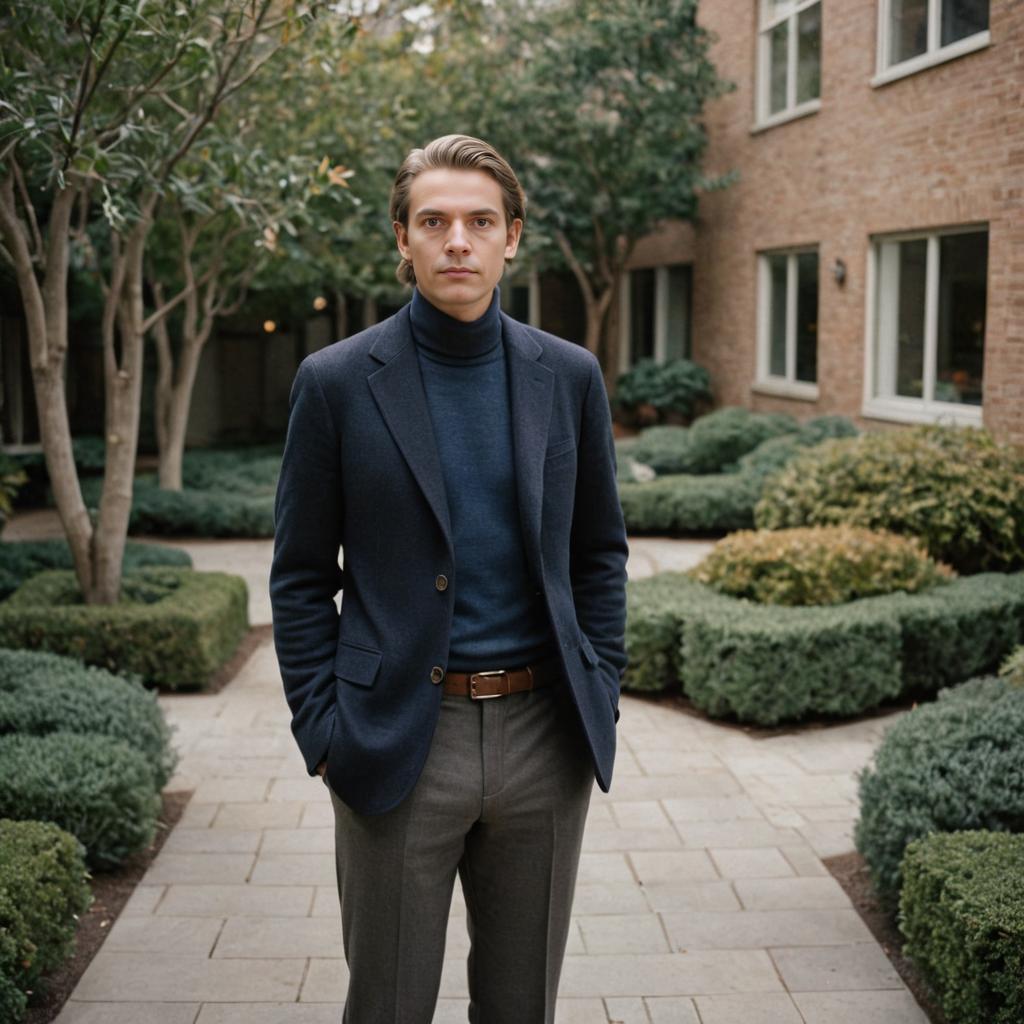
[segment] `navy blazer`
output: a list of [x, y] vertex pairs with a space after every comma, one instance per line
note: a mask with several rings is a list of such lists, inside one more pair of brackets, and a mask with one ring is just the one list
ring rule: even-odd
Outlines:
[[[274, 552], [270, 578], [274, 641], [295, 737], [311, 776], [325, 757], [327, 780], [336, 794], [357, 812], [374, 815], [395, 807], [413, 788], [425, 762], [439, 714], [442, 690], [434, 681], [446, 667], [457, 577], [443, 478], [406, 306], [384, 321], [304, 358], [292, 386], [287, 438], [276, 496]], [[597, 359], [586, 349], [501, 314], [507, 358], [519, 517], [531, 579], [544, 599], [601, 790], [609, 790], [615, 752], [619, 683], [627, 663], [624, 640], [627, 543], [616, 483], [616, 463], [607, 394]], [[340, 617], [333, 599], [342, 590]], [[440, 574], [453, 584], [440, 589]]]

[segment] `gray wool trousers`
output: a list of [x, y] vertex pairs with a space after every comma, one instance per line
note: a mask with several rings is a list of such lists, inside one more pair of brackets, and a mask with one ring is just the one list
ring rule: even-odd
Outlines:
[[463, 887], [470, 946], [467, 962], [470, 1024], [553, 1024], [584, 827], [594, 780], [593, 762], [566, 683], [489, 699], [442, 694], [440, 716], [425, 767], [412, 792], [397, 807], [381, 815], [358, 815], [331, 790], [335, 819], [337, 877], [344, 949], [350, 976], [342, 1024], [431, 1024], [440, 989], [447, 925], [456, 873]]

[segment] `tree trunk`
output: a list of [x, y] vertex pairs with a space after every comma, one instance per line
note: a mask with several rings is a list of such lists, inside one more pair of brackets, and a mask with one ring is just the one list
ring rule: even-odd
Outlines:
[[[159, 450], [158, 479], [160, 489], [179, 491], [183, 489], [182, 474], [183, 458], [192, 394], [202, 349], [210, 332], [207, 328], [199, 333], [183, 338], [175, 379], [169, 390], [164, 411], [164, 435]], [[158, 354], [162, 351], [158, 346]]]

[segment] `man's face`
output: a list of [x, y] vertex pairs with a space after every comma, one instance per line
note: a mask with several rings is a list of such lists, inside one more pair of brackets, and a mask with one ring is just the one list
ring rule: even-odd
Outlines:
[[501, 185], [486, 172], [473, 170], [434, 169], [419, 174], [411, 181], [408, 226], [396, 221], [393, 225], [400, 254], [412, 264], [418, 289], [436, 308], [455, 318], [467, 322], [479, 318], [489, 306], [494, 288], [502, 277], [505, 259], [515, 257], [523, 222], [517, 218], [507, 225], [503, 207]]

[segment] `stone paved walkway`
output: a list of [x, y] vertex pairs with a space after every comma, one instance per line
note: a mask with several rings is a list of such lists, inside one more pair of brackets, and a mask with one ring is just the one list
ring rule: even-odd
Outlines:
[[[759, 738], [624, 694], [621, 701], [618, 756], [610, 795], [594, 788], [559, 999], [558, 1024], [927, 1024], [924, 1016], [819, 858], [852, 849], [856, 770], [866, 762], [891, 718]], [[214, 696], [161, 696], [183, 759], [168, 789], [195, 788], [190, 803], [58, 1018], [58, 1024], [338, 1024], [346, 979], [334, 876], [332, 810], [325, 788], [306, 774], [294, 742], [270, 642], [258, 648], [233, 683]], [[265, 586], [270, 547], [268, 542], [186, 544], [198, 566], [240, 572], [251, 582], [253, 622], [270, 618]], [[467, 1020], [465, 909], [456, 884], [436, 1024]], [[694, 563], [710, 545], [644, 538], [631, 541], [630, 578]], [[39, 535], [39, 525], [13, 522], [6, 536]]]

